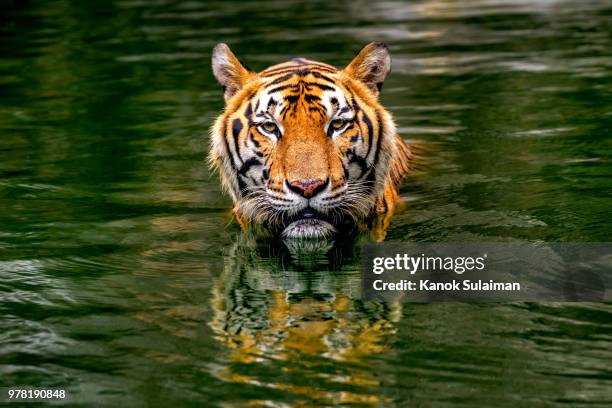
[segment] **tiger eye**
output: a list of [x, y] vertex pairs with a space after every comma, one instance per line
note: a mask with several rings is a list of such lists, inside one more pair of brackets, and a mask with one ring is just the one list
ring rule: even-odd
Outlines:
[[269, 133], [275, 133], [277, 126], [272, 122], [266, 122], [262, 124], [263, 131], [264, 130]]
[[337, 130], [338, 130], [345, 126], [346, 122], [345, 120], [341, 119], [336, 119], [331, 122], [332, 129]]

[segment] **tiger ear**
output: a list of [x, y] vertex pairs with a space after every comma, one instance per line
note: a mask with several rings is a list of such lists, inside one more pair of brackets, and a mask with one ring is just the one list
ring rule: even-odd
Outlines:
[[362, 82], [377, 96], [382, 88], [384, 81], [390, 72], [391, 68], [391, 58], [388, 47], [384, 43], [376, 42], [372, 42], [364, 47], [359, 53], [344, 70], [349, 76]]
[[219, 43], [213, 48], [212, 55], [212, 67], [214, 76], [224, 89], [224, 96], [226, 102], [238, 91], [243, 87], [253, 72], [245, 66], [243, 66], [227, 45], [223, 43]]

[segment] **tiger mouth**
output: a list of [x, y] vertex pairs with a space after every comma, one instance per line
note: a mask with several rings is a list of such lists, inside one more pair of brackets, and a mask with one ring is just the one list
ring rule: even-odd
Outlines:
[[288, 239], [322, 239], [329, 238], [338, 232], [325, 215], [320, 213], [309, 207], [289, 218], [285, 222], [281, 237]]

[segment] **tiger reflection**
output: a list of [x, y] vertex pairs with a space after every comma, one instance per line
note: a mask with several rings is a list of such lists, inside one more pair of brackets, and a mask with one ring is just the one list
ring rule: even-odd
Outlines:
[[[296, 259], [281, 246], [260, 247], [253, 237], [244, 233], [226, 257], [223, 272], [213, 287], [212, 306], [214, 315], [210, 324], [218, 339], [229, 348], [229, 361], [217, 374], [224, 379], [233, 382], [258, 385], [288, 391], [297, 396], [326, 402], [361, 403], [380, 403], [385, 401], [375, 392], [378, 382], [367, 364], [367, 357], [386, 351], [395, 331], [395, 324], [401, 317], [401, 308], [397, 304], [366, 302], [358, 300], [361, 287], [359, 264], [354, 257], [340, 260], [340, 252], [346, 257], [346, 248], [321, 249], [320, 259]], [[248, 374], [245, 364], [278, 371], [280, 375], [268, 380]], [[326, 391], [320, 388], [335, 390], [339, 384], [357, 391]], [[318, 383], [321, 388], [308, 385]], [[293, 380], [284, 381], [287, 376]]]

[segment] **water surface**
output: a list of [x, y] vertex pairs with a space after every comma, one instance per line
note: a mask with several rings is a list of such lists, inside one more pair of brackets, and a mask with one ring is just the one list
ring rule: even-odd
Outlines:
[[393, 71], [383, 90], [381, 101], [393, 113], [403, 138], [423, 146], [424, 164], [401, 189], [403, 202], [386, 235], [390, 241], [535, 240], [570, 242], [610, 241], [612, 138], [612, 5], [605, 1], [520, 0], [340, 2], [321, 1], [219, 2], [125, 0], [76, 2], [60, 1], [8, 2], [0, 20], [0, 386], [24, 385], [66, 388], [73, 403], [136, 406], [198, 403], [209, 406], [371, 405], [394, 406], [610, 406], [612, 402], [612, 310], [608, 304], [482, 304], [450, 303], [408, 304], [364, 303], [359, 300], [359, 259], [351, 249], [315, 264], [295, 263], [282, 250], [242, 234], [229, 213], [230, 201], [205, 163], [209, 125], [224, 105], [209, 65], [211, 46], [226, 41], [246, 64], [257, 70], [299, 54], [343, 66], [369, 41], [386, 41], [393, 55]]

